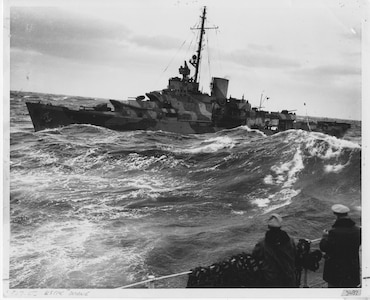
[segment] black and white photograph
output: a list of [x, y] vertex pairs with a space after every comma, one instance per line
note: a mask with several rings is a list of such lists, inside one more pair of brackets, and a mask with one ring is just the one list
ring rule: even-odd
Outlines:
[[369, 0], [360, 0], [6, 0], [3, 4], [3, 234], [3, 293], [5, 297], [89, 298], [132, 297], [221, 297], [225, 298], [282, 297], [368, 297], [370, 279], [366, 214], [369, 208], [368, 171], [366, 150], [369, 146], [366, 107], [369, 42]]

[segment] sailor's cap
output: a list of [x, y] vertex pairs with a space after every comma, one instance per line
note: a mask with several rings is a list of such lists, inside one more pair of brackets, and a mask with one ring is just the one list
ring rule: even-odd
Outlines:
[[282, 221], [282, 217], [278, 214], [273, 214], [269, 217], [268, 222], [268, 226], [271, 227], [280, 228], [283, 220]]
[[332, 211], [336, 214], [345, 214], [349, 212], [351, 210], [348, 207], [341, 204], [336, 204], [334, 205], [333, 205], [331, 209], [332, 209]]

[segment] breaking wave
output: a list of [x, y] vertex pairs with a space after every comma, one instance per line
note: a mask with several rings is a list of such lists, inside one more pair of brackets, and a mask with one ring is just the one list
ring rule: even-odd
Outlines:
[[[143, 280], [148, 274], [163, 275], [186, 271], [199, 265], [207, 265], [231, 255], [250, 250], [265, 230], [266, 215], [272, 211], [282, 213], [286, 230], [295, 237], [318, 238], [331, 221], [330, 207], [335, 201], [352, 207], [354, 219], [360, 224], [361, 206], [361, 145], [353, 131], [349, 140], [339, 139], [324, 134], [292, 130], [269, 136], [245, 126], [212, 134], [188, 135], [160, 132], [117, 132], [89, 125], [75, 125], [33, 133], [31, 121], [27, 117], [24, 99], [13, 98], [11, 110], [10, 192], [11, 237], [10, 246], [10, 287], [15, 288], [111, 288]], [[185, 287], [184, 279], [179, 278], [163, 283], [163, 287]], [[53, 96], [59, 101], [64, 97]]]

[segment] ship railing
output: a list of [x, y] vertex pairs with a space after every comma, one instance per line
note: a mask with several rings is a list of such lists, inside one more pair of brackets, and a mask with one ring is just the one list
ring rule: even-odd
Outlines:
[[[175, 274], [167, 275], [159, 277], [155, 277], [154, 275], [149, 275], [146, 280], [130, 284], [116, 288], [117, 289], [123, 289], [141, 286], [145, 286], [146, 288], [153, 289], [155, 288], [155, 282], [177, 277], [188, 275], [192, 273], [192, 271], [186, 271], [184, 272], [177, 273]], [[308, 270], [304, 268], [303, 273], [303, 282], [301, 286], [302, 288], [306, 288], [310, 287], [312, 288], [319, 287], [323, 287], [326, 283], [322, 280], [317, 282], [311, 283], [308, 286]], [[310, 242], [310, 245], [316, 244], [320, 242], [321, 238], [318, 238], [313, 240], [305, 239]]]
[[131, 284], [117, 288], [115, 289], [123, 289], [138, 286], [142, 285], [146, 285], [147, 288], [155, 288], [155, 282], [158, 281], [166, 279], [171, 278], [188, 275], [189, 274], [193, 272], [191, 271], [185, 271], [187, 272], [183, 272], [169, 275], [158, 277], [153, 276], [155, 275], [149, 275], [147, 280]]

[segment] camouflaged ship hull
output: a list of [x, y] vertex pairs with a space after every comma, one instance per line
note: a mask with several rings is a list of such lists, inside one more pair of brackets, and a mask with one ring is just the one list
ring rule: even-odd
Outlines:
[[[295, 115], [287, 112], [277, 113], [271, 113], [263, 111], [254, 110], [246, 111], [242, 118], [230, 118], [230, 116], [222, 117], [215, 120], [215, 105], [207, 105], [203, 103], [192, 104], [193, 111], [187, 111], [183, 110], [181, 114], [176, 110], [172, 108], [157, 108], [153, 102], [131, 100], [124, 102], [113, 100], [109, 100], [114, 108], [114, 111], [105, 104], [101, 104], [94, 107], [82, 107], [78, 110], [65, 107], [37, 102], [26, 102], [27, 106], [35, 131], [66, 126], [73, 124], [89, 124], [106, 128], [118, 131], [126, 131], [141, 130], [173, 132], [183, 134], [213, 133], [225, 129], [229, 129], [244, 125], [246, 125], [252, 129], [257, 129], [269, 135], [290, 129], [299, 129], [307, 131], [320, 132], [341, 138], [347, 132], [351, 125], [347, 123], [342, 123], [326, 121], [310, 122], [310, 127], [306, 122], [300, 121], [295, 122]], [[198, 119], [199, 114], [203, 117]]]
[[[88, 124], [107, 128], [118, 131], [147, 130], [155, 131], [159, 130], [184, 134], [195, 133], [210, 133], [215, 132], [223, 128], [212, 126], [212, 122], [208, 120], [193, 120], [179, 119], [172, 117], [164, 117], [160, 119], [156, 118], [150, 117], [150, 112], [144, 111], [143, 114], [147, 113], [147, 117], [134, 117], [128, 116], [120, 112], [110, 111], [102, 111], [84, 108], [79, 110], [72, 109], [65, 107], [48, 104], [27, 102], [26, 103], [35, 131], [38, 131], [50, 128], [55, 128], [75, 124]], [[163, 114], [170, 114], [171, 110], [166, 109], [165, 113], [162, 109]]]
[[[83, 107], [75, 109], [38, 102], [26, 102], [27, 106], [35, 131], [66, 126], [73, 124], [89, 124], [103, 127], [118, 131], [147, 130], [154, 131], [158, 130], [183, 134], [212, 133], [224, 129], [229, 129], [244, 125], [257, 129], [263, 130], [266, 134], [270, 134], [292, 128], [295, 115], [288, 113], [270, 113], [252, 110], [248, 102], [234, 99], [226, 101], [219, 106], [211, 96], [204, 97], [204, 94], [195, 95], [189, 100], [188, 96], [176, 97], [170, 93], [153, 92], [146, 95], [153, 101], [131, 100], [122, 101], [110, 100], [113, 109], [106, 104], [100, 104], [94, 107]], [[268, 121], [271, 127], [265, 127]]]

